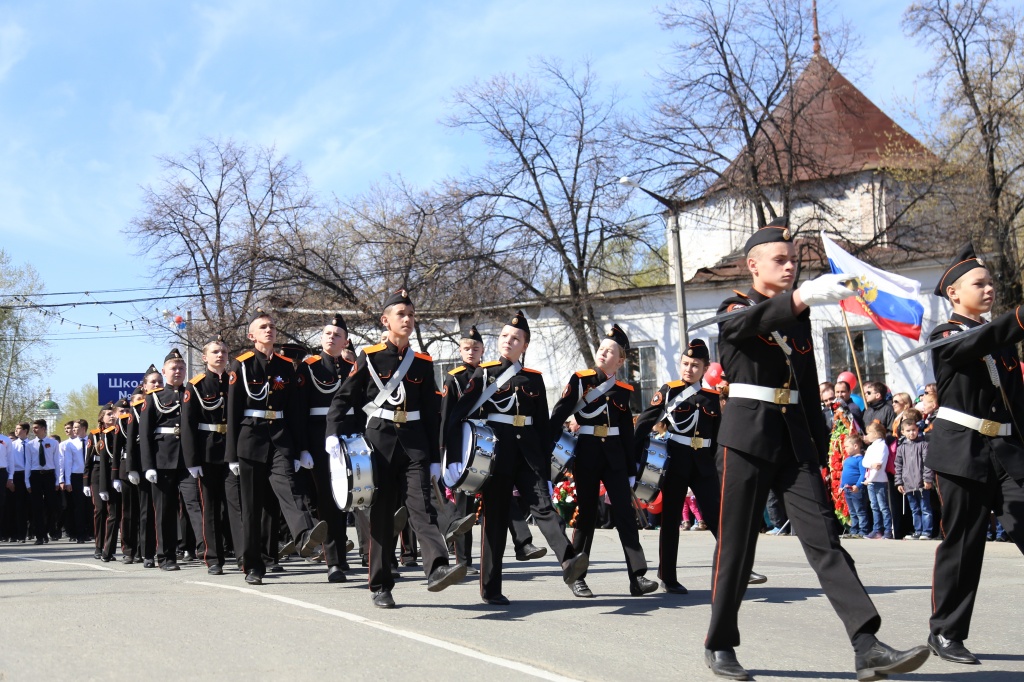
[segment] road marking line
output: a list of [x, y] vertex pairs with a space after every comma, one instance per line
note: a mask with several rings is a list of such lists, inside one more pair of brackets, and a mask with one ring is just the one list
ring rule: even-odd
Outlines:
[[106, 567], [80, 562], [53, 560], [41, 559], [19, 555], [9, 555], [13, 558], [27, 561], [31, 561], [44, 563], [63, 564], [77, 566], [81, 566], [95, 570], [122, 573], [123, 571]]
[[443, 640], [398, 628], [354, 614], [283, 596], [272, 594], [249, 588], [198, 581], [186, 581], [197, 585], [237, 591], [241, 593], [248, 594], [315, 611], [392, 634], [479, 660], [535, 677], [553, 682], [578, 682], [574, 679], [516, 661], [495, 656]]

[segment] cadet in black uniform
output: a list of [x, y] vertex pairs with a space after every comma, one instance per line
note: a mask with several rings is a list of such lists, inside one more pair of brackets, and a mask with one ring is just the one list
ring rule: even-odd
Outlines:
[[[499, 334], [499, 360], [482, 363], [475, 371], [463, 394], [452, 411], [445, 426], [447, 448], [456, 452], [462, 452], [462, 423], [467, 419], [484, 419], [495, 432], [498, 442], [490, 476], [483, 486], [483, 543], [481, 553], [481, 597], [487, 603], [506, 606], [510, 601], [502, 594], [502, 562], [506, 544], [513, 487], [526, 499], [535, 520], [561, 564], [564, 582], [570, 586], [585, 573], [588, 565], [587, 553], [575, 551], [565, 534], [565, 523], [553, 508], [548, 488], [550, 477], [550, 418], [543, 378], [540, 371], [524, 368], [520, 361], [529, 345], [530, 333], [525, 315], [519, 310]], [[461, 477], [461, 462], [448, 463], [450, 479]], [[478, 406], [486, 387], [497, 387], [487, 400]]]
[[[142, 396], [141, 383], [130, 397], [118, 401], [119, 420], [124, 437], [124, 441], [118, 466], [118, 475], [121, 497], [121, 533], [123, 554], [121, 563], [130, 564], [143, 561], [139, 521], [140, 511], [138, 486], [132, 482], [131, 451], [137, 448], [138, 426], [132, 406], [133, 401]], [[136, 471], [135, 482], [140, 480]]]
[[[327, 415], [334, 395], [355, 366], [342, 356], [348, 341], [347, 326], [342, 314], [335, 314], [326, 324], [321, 333], [321, 353], [304, 359], [299, 368], [298, 381], [304, 427], [301, 432], [303, 437], [303, 457], [312, 457], [312, 477], [316, 492], [316, 507], [319, 518], [327, 523], [327, 539], [324, 545], [328, 581], [334, 583], [347, 582], [345, 571], [349, 568], [346, 560], [347, 544], [347, 514], [338, 507], [332, 492], [329, 457], [325, 449]], [[365, 412], [350, 407], [340, 426], [343, 435], [363, 432], [365, 424]]]
[[401, 289], [385, 301], [381, 322], [386, 330], [386, 341], [362, 350], [349, 376], [334, 396], [327, 418], [325, 450], [333, 455], [340, 453], [339, 436], [346, 435], [343, 428], [349, 408], [367, 412], [365, 437], [373, 452], [377, 489], [370, 514], [369, 585], [374, 606], [390, 609], [396, 605], [391, 594], [394, 583], [391, 567], [395, 547], [394, 516], [404, 484], [409, 521], [421, 545], [424, 571], [428, 578], [427, 590], [439, 591], [462, 580], [466, 573], [466, 564], [449, 565], [447, 546], [437, 526], [437, 513], [432, 503], [430, 476], [440, 479], [439, 397], [430, 356], [412, 351], [408, 341], [415, 328], [415, 309], [406, 292]]
[[142, 466], [139, 426], [146, 394], [163, 386], [163, 377], [153, 364], [144, 373], [143, 381], [133, 394], [129, 402], [132, 419], [127, 426], [125, 451], [127, 462], [129, 482], [137, 488], [137, 520], [138, 550], [144, 560], [143, 568], [156, 568], [156, 523], [153, 505], [152, 484], [140, 474], [144, 470]]
[[125, 444], [125, 428], [128, 415], [124, 411], [129, 404], [125, 398], [113, 405], [111, 425], [105, 427], [99, 435], [99, 446], [101, 450], [101, 463], [98, 467], [99, 473], [99, 497], [106, 505], [106, 522], [103, 549], [101, 557], [104, 562], [113, 561], [117, 548], [117, 541], [122, 522], [122, 505], [121, 482], [119, 472]]
[[905, 652], [896, 651], [875, 639], [881, 620], [858, 577], [853, 561], [836, 537], [833, 509], [819, 469], [824, 464], [830, 438], [818, 402], [818, 379], [814, 358], [809, 306], [836, 303], [856, 293], [846, 288], [841, 275], [824, 275], [791, 291], [795, 269], [795, 251], [786, 222], [780, 219], [754, 233], [746, 242], [746, 265], [754, 280], [750, 292], [725, 299], [718, 312], [745, 310], [719, 323], [719, 347], [724, 370], [730, 379], [729, 400], [724, 409], [719, 434], [718, 466], [721, 482], [720, 524], [712, 580], [712, 614], [705, 645], [705, 660], [715, 674], [734, 679], [750, 679], [738, 662], [733, 649], [740, 643], [737, 615], [750, 576], [763, 511], [770, 488], [783, 498], [796, 535], [829, 600], [845, 626], [855, 650], [855, 665], [859, 681], [916, 669], [927, 659], [927, 647], [920, 646]]
[[85, 458], [85, 464], [83, 478], [83, 493], [92, 500], [93, 512], [94, 559], [102, 559], [106, 527], [107, 513], [106, 499], [101, 498], [100, 471], [106, 456], [102, 440], [102, 431], [113, 424], [113, 403], [108, 403], [98, 412], [98, 427], [90, 431]]
[[258, 308], [250, 321], [247, 335], [254, 348], [239, 355], [231, 363], [229, 372], [226, 459], [232, 472], [239, 476], [242, 509], [245, 580], [248, 584], [261, 585], [266, 570], [262, 552], [262, 521], [265, 494], [272, 490], [302, 557], [310, 556], [327, 536], [327, 523], [314, 522], [295, 484], [294, 475], [299, 466], [300, 431], [302, 427], [301, 404], [296, 377], [291, 360], [274, 352], [277, 332], [273, 317]]
[[[612, 516], [625, 554], [631, 595], [638, 596], [656, 591], [658, 584], [646, 578], [647, 563], [640, 544], [631, 492], [637, 468], [633, 448], [633, 422], [629, 403], [633, 389], [628, 383], [616, 381], [615, 376], [624, 363], [629, 346], [628, 336], [614, 324], [595, 354], [595, 367], [575, 373], [566, 384], [551, 416], [549, 440], [553, 449], [561, 434], [563, 423], [572, 416], [578, 425], [573, 469], [578, 509], [573, 536], [573, 547], [578, 552], [589, 550], [596, 524], [598, 498], [601, 482], [605, 485], [612, 509]], [[574, 596], [590, 598], [595, 596], [586, 583], [584, 573], [571, 585]]]
[[1024, 423], [1024, 384], [1015, 345], [1024, 340], [1024, 314], [1019, 306], [986, 324], [982, 315], [991, 311], [995, 294], [992, 278], [970, 243], [963, 247], [937, 285], [934, 294], [948, 298], [954, 309], [947, 323], [936, 326], [929, 339], [933, 341], [979, 328], [971, 335], [931, 351], [940, 405], [933, 423], [925, 464], [935, 472], [936, 486], [942, 505], [942, 529], [945, 535], [935, 554], [929, 648], [943, 660], [968, 664], [980, 662], [962, 643], [967, 638], [980, 578], [991, 511], [1019, 545], [1024, 528], [1024, 450], [1020, 428]]

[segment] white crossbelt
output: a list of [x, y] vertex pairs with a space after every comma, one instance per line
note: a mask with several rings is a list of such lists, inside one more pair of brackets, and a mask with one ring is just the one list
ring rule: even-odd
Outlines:
[[666, 434], [670, 440], [695, 449], [711, 448], [711, 439], [709, 439], [698, 437], [691, 437], [680, 434], [670, 432]]
[[[416, 421], [420, 419], [420, 411], [412, 411], [406, 412], [399, 410], [390, 410], [382, 408], [378, 408], [368, 414], [368, 418], [378, 417], [377, 418], [398, 423], [402, 423], [412, 421]], [[404, 418], [400, 416], [396, 420], [396, 412], [400, 415], [404, 415]]]
[[227, 430], [226, 424], [198, 423], [198, 429], [202, 431], [206, 431], [224, 434], [226, 434]]
[[244, 417], [253, 417], [260, 418], [272, 421], [275, 420], [284, 418], [284, 411], [259, 410], [248, 409], [243, 412]]
[[158, 427], [154, 430], [158, 434], [176, 435], [180, 435], [180, 427]]
[[799, 394], [796, 389], [772, 388], [740, 383], [730, 383], [729, 388], [729, 397], [751, 399], [782, 405], [789, 405], [798, 404]]
[[586, 425], [584, 426], [580, 426], [577, 432], [577, 435], [594, 435], [600, 437], [611, 436], [615, 436], [619, 435], [619, 427], [611, 427], [599, 425]]
[[533, 420], [532, 416], [515, 415], [511, 415], [499, 413], [489, 413], [487, 417], [487, 421], [505, 424], [520, 427], [528, 426], [533, 424]]
[[[315, 408], [310, 408], [309, 412], [310, 416], [327, 416], [329, 411], [329, 407], [313, 407]], [[346, 412], [346, 416], [350, 416], [354, 414], [354, 408], [350, 407], [348, 411]]]
[[1008, 436], [1012, 434], [1011, 424], [992, 421], [975, 417], [947, 407], [940, 407], [936, 413], [936, 418], [951, 422], [955, 424], [969, 428], [989, 437]]

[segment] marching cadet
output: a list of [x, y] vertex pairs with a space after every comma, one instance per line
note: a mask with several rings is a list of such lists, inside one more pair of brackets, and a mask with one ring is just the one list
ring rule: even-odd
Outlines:
[[1015, 346], [1024, 340], [1024, 318], [1019, 306], [986, 324], [982, 316], [992, 310], [995, 294], [992, 277], [970, 243], [964, 245], [937, 285], [934, 294], [948, 299], [954, 308], [949, 320], [932, 330], [930, 341], [965, 335], [931, 351], [940, 404], [933, 425], [925, 464], [935, 472], [936, 486], [942, 505], [942, 529], [945, 535], [935, 554], [929, 648], [943, 660], [965, 664], [980, 663], [964, 644], [968, 635], [981, 572], [991, 511], [1019, 544], [1024, 520], [1024, 450], [1020, 428], [1024, 421], [1024, 384]]
[[[341, 314], [335, 314], [326, 324], [321, 333], [321, 353], [305, 359], [300, 366], [297, 378], [301, 403], [300, 413], [303, 419], [302, 438], [303, 450], [299, 458], [312, 458], [312, 477], [316, 491], [318, 516], [327, 524], [327, 537], [324, 547], [329, 582], [340, 583], [347, 581], [345, 571], [349, 568], [346, 559], [348, 541], [346, 532], [347, 514], [339, 508], [332, 493], [329, 457], [325, 449], [327, 416], [333, 397], [356, 364], [344, 358], [343, 354], [348, 342], [347, 324]], [[362, 432], [365, 424], [365, 413], [350, 407], [340, 426], [342, 435]]]
[[127, 416], [123, 411], [129, 406], [126, 399], [113, 404], [109, 426], [105, 426], [99, 435], [100, 456], [101, 462], [98, 467], [99, 476], [98, 489], [100, 499], [106, 504], [106, 523], [101, 558], [105, 562], [113, 561], [117, 550], [117, 542], [122, 521], [122, 497], [121, 490], [122, 484], [119, 473], [125, 442], [124, 424]]
[[[525, 315], [519, 310], [502, 329], [499, 336], [500, 360], [482, 363], [474, 372], [462, 396], [448, 417], [446, 441], [449, 451], [462, 452], [462, 422], [467, 419], [484, 419], [495, 432], [498, 443], [490, 477], [483, 485], [482, 498], [484, 503], [480, 579], [482, 599], [489, 604], [506, 605], [510, 602], [502, 593], [502, 563], [509, 524], [509, 512], [514, 487], [525, 497], [535, 520], [561, 564], [564, 582], [570, 586], [586, 572], [588, 560], [586, 552], [577, 552], [566, 536], [564, 520], [554, 511], [548, 488], [550, 478], [549, 415], [543, 377], [539, 371], [523, 367], [520, 361], [529, 345], [530, 331]], [[448, 462], [448, 480], [455, 480], [462, 475], [462, 462]]]
[[68, 520], [67, 525], [71, 536], [79, 544], [84, 543], [89, 535], [86, 513], [90, 502], [83, 494], [83, 480], [88, 438], [88, 423], [85, 419], [74, 421], [72, 425], [72, 436], [65, 445], [65, 456], [62, 472], [68, 503]]
[[145, 479], [151, 484], [157, 531], [157, 561], [161, 569], [167, 571], [179, 570], [177, 559], [179, 492], [186, 512], [193, 528], [202, 528], [202, 514], [196, 479], [199, 473], [197, 468], [187, 468], [181, 449], [181, 403], [185, 364], [179, 351], [175, 347], [165, 358], [162, 370], [165, 386], [148, 392], [142, 405], [139, 429], [141, 461]]
[[142, 383], [134, 390], [129, 402], [129, 410], [132, 417], [127, 426], [125, 450], [125, 459], [128, 472], [128, 479], [134, 489], [127, 499], [133, 504], [132, 514], [128, 528], [137, 535], [137, 554], [142, 556], [144, 568], [156, 568], [156, 525], [151, 482], [139, 474], [144, 470], [142, 466], [139, 428], [143, 404], [148, 393], [157, 390], [163, 386], [163, 376], [152, 363], [144, 373]]
[[377, 489], [370, 513], [369, 585], [374, 606], [393, 609], [395, 603], [391, 593], [395, 584], [391, 568], [395, 548], [394, 515], [404, 489], [409, 522], [421, 545], [424, 571], [428, 577], [427, 590], [437, 592], [462, 580], [466, 573], [466, 564], [449, 565], [447, 546], [437, 526], [437, 513], [431, 501], [431, 477], [440, 478], [439, 397], [434, 378], [432, 358], [428, 355], [414, 352], [408, 343], [416, 325], [414, 304], [403, 289], [385, 300], [381, 322], [386, 330], [386, 341], [360, 351], [355, 366], [341, 388], [334, 394], [326, 424], [326, 451], [333, 456], [341, 456], [340, 436], [345, 435], [343, 428], [349, 409], [363, 410], [368, 415], [364, 436], [372, 448]]
[[54, 438], [48, 436], [46, 420], [38, 419], [32, 422], [32, 428], [35, 438], [26, 441], [24, 451], [25, 457], [24, 466], [26, 490], [31, 495], [31, 524], [36, 546], [49, 542], [50, 536], [56, 537], [56, 523], [59, 506], [57, 473], [58, 443]]
[[224, 509], [237, 556], [241, 557], [243, 536], [240, 497], [227, 495], [227, 483], [236, 477], [230, 473], [225, 459], [227, 427], [227, 395], [229, 387], [228, 362], [228, 349], [220, 335], [203, 346], [202, 355], [206, 371], [195, 376], [185, 384], [182, 400], [182, 449], [187, 469], [197, 469], [202, 516], [201, 532], [204, 550], [201, 560], [207, 566], [209, 575], [222, 575], [225, 560], [226, 535]]
[[718, 313], [735, 312], [718, 323], [721, 360], [730, 381], [729, 399], [723, 411], [719, 437], [718, 464], [720, 479], [719, 531], [712, 580], [712, 615], [705, 643], [705, 661], [716, 675], [733, 679], [749, 679], [749, 674], [737, 661], [734, 648], [740, 643], [737, 615], [750, 577], [761, 520], [769, 489], [774, 489], [784, 500], [794, 530], [808, 560], [853, 644], [858, 680], [881, 679], [884, 675], [912, 671], [924, 663], [929, 653], [923, 645], [907, 651], [896, 651], [874, 637], [882, 621], [859, 579], [852, 560], [835, 534], [833, 509], [820, 472], [828, 452], [829, 436], [818, 402], [818, 383], [808, 306], [834, 304], [857, 293], [844, 287], [842, 275], [824, 275], [791, 290], [796, 265], [795, 250], [786, 222], [780, 219], [755, 232], [745, 243], [746, 263], [754, 284], [747, 294], [737, 293], [723, 302]]
[[139, 494], [138, 487], [132, 484], [130, 477], [129, 438], [136, 438], [137, 430], [131, 406], [132, 398], [122, 398], [115, 405], [118, 416], [118, 428], [122, 436], [122, 444], [116, 469], [117, 492], [120, 496], [122, 563], [127, 564], [143, 561], [140, 544], [139, 521]]
[[[573, 469], [578, 508], [572, 546], [579, 553], [591, 544], [596, 524], [597, 508], [600, 486], [603, 482], [611, 504], [613, 518], [626, 559], [631, 596], [639, 596], [657, 591], [657, 583], [646, 578], [647, 563], [640, 543], [631, 491], [635, 480], [636, 464], [633, 449], [633, 422], [629, 403], [633, 387], [627, 383], [616, 380], [616, 373], [623, 366], [629, 346], [628, 336], [614, 323], [595, 354], [595, 367], [577, 372], [567, 382], [552, 413], [548, 441], [553, 449], [562, 433], [562, 425], [572, 416], [579, 424]], [[574, 596], [588, 598], [595, 597], [586, 582], [584, 572], [571, 586]]]
[[26, 489], [26, 456], [25, 445], [27, 441], [30, 425], [23, 422], [15, 426], [14, 434], [9, 451], [7, 489], [10, 494], [8, 505], [11, 509], [10, 520], [14, 522], [10, 540], [25, 543], [27, 527], [26, 511], [29, 505]]
[[[713, 537], [718, 538], [719, 480], [714, 457], [721, 414], [720, 392], [702, 386], [701, 381], [710, 363], [710, 355], [706, 344], [701, 338], [691, 341], [680, 362], [681, 379], [664, 384], [653, 397], [651, 403], [636, 420], [633, 446], [636, 457], [643, 467], [642, 457], [650, 434], [656, 424], [663, 423], [667, 429], [667, 448], [669, 456], [661, 488], [663, 503], [659, 541], [659, 575], [664, 591], [675, 594], [688, 594], [687, 590], [677, 579], [677, 563], [680, 523], [687, 490], [692, 489]], [[752, 572], [748, 582], [753, 585], [766, 582], [766, 576]]]
[[[101, 495], [109, 496], [103, 490], [101, 486], [101, 469], [106, 458], [102, 434], [103, 430], [113, 425], [115, 419], [113, 403], [108, 403], [98, 412], [98, 427], [90, 431], [85, 460], [85, 467], [83, 477], [83, 492], [86, 497], [92, 498], [93, 514], [94, 558], [98, 560], [102, 559], [105, 542], [105, 535], [107, 523], [107, 499]], [[96, 493], [94, 498], [93, 493], [94, 486]]]
[[260, 586], [267, 570], [262, 553], [262, 521], [266, 495], [272, 492], [278, 503], [301, 555], [309, 557], [327, 536], [327, 523], [314, 523], [292, 476], [301, 466], [311, 467], [312, 461], [300, 462], [298, 446], [301, 442], [301, 401], [291, 360], [274, 352], [277, 330], [273, 318], [258, 308], [250, 320], [247, 337], [255, 346], [233, 359], [229, 367], [227, 399], [227, 438], [225, 459], [231, 472], [238, 476], [242, 506], [243, 560], [246, 583]]

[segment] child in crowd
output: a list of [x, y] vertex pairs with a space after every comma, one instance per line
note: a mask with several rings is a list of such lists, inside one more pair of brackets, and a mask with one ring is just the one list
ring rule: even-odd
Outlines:
[[888, 476], [886, 472], [886, 465], [889, 453], [885, 438], [885, 428], [877, 421], [866, 426], [864, 439], [868, 446], [863, 459], [865, 472], [864, 482], [867, 486], [874, 523], [874, 529], [867, 537], [871, 539], [892, 539], [892, 523], [888, 499]]
[[698, 530], [707, 530], [707, 526], [703, 519], [702, 515], [692, 490], [688, 488], [682, 511], [683, 522], [681, 526], [681, 530], [691, 530], [691, 528]]
[[938, 408], [938, 402], [936, 394], [932, 393], [927, 393], [921, 397], [916, 407], [921, 414], [922, 418], [919, 423], [919, 427], [924, 434], [928, 434], [932, 428], [932, 423], [935, 418], [935, 414]]
[[934, 476], [932, 471], [924, 465], [928, 444], [921, 435], [918, 425], [921, 416], [918, 410], [911, 408], [906, 411], [907, 416], [902, 423], [902, 432], [904, 439], [897, 447], [895, 461], [895, 479], [898, 491], [904, 496], [911, 509], [913, 519], [914, 533], [906, 539], [931, 540], [932, 528], [932, 513], [930, 501], [930, 490], [933, 486]]
[[867, 511], [868, 502], [866, 498], [866, 489], [862, 482], [865, 476], [865, 471], [862, 463], [864, 443], [860, 434], [852, 433], [846, 436], [844, 440], [845, 458], [843, 464], [841, 479], [841, 484], [850, 514], [850, 524], [849, 537], [853, 539], [862, 538], [871, 532]]

